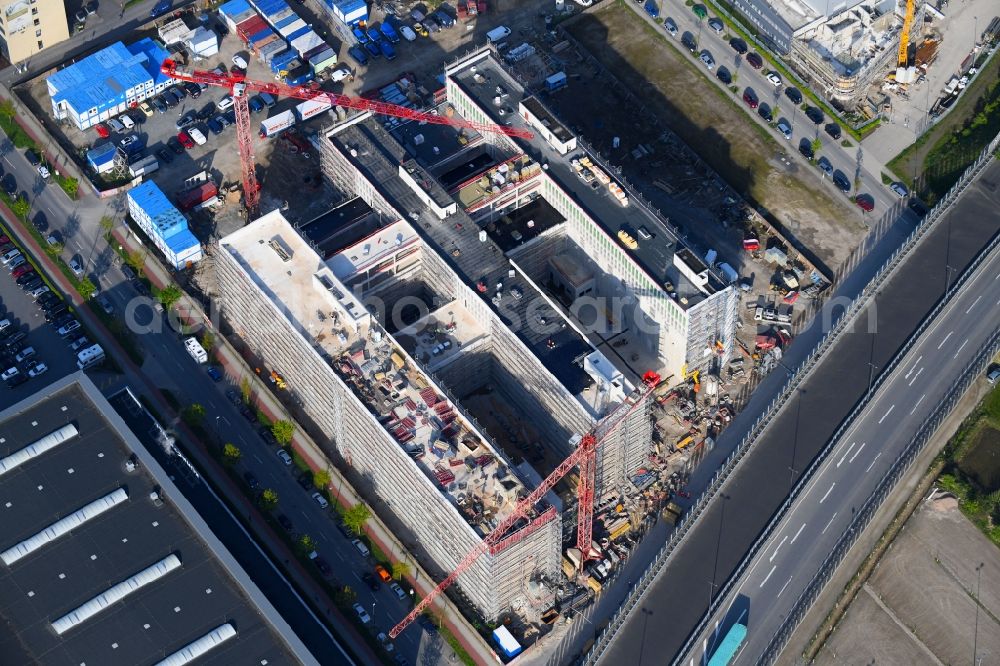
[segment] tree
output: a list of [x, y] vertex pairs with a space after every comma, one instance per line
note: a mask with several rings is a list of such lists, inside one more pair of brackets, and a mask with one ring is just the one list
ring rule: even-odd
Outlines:
[[104, 235], [108, 235], [112, 230], [114, 225], [114, 221], [112, 217], [108, 216], [103, 216], [100, 220], [99, 224], [102, 231]]
[[125, 263], [134, 270], [137, 274], [141, 275], [143, 272], [145, 258], [142, 252], [135, 250], [127, 254], [125, 258]]
[[240, 386], [241, 396], [244, 403], [248, 404], [250, 402], [251, 394], [251, 381], [248, 377], [244, 377], [241, 379]]
[[321, 470], [313, 473], [313, 484], [318, 489], [323, 489], [328, 487], [331, 481], [331, 473], [327, 470]]
[[291, 422], [283, 420], [277, 420], [271, 424], [271, 431], [278, 444], [285, 447], [291, 443], [295, 430], [294, 426]]
[[360, 534], [365, 524], [371, 515], [370, 510], [363, 503], [359, 503], [345, 510], [343, 517], [344, 524], [356, 534]]
[[297, 542], [297, 546], [302, 554], [308, 554], [315, 550], [315, 541], [309, 534], [302, 534]]
[[818, 137], [812, 141], [811, 146], [812, 151], [814, 155], [818, 154], [822, 148], [822, 140]]
[[994, 506], [993, 510], [991, 514], [991, 518], [992, 522], [995, 527], [1000, 527], [1000, 502], [997, 502]]
[[26, 219], [31, 207], [30, 202], [22, 196], [20, 196], [15, 200], [13, 201], [10, 207], [12, 211], [18, 218], [23, 220]]
[[59, 256], [62, 252], [64, 248], [64, 244], [57, 242], [50, 244], [46, 244], [45, 251], [48, 255], [54, 259]]
[[59, 176], [58, 181], [60, 186], [68, 196], [71, 199], [76, 199], [79, 189], [79, 182], [76, 178], [65, 176]]
[[238, 447], [231, 443], [226, 443], [223, 448], [223, 456], [226, 463], [230, 465], [234, 465], [239, 461], [242, 456], [242, 452]]
[[88, 300], [96, 294], [97, 290], [95, 286], [88, 277], [84, 277], [78, 284], [77, 289], [80, 295], [84, 300]]
[[196, 426], [201, 424], [206, 414], [206, 410], [204, 406], [198, 403], [193, 403], [182, 409], [181, 418], [190, 426]]
[[10, 122], [17, 114], [16, 108], [11, 100], [5, 99], [0, 102], [0, 116]]
[[397, 580], [401, 580], [412, 573], [412, 566], [406, 561], [397, 561], [392, 564], [392, 577]]
[[165, 308], [169, 309], [183, 296], [183, 292], [178, 286], [171, 284], [157, 292], [156, 298]]
[[279, 498], [278, 494], [275, 490], [268, 488], [263, 491], [261, 495], [260, 502], [261, 506], [266, 510], [272, 510], [278, 503]]
[[206, 330], [203, 334], [201, 338], [201, 344], [203, 348], [207, 351], [211, 351], [214, 346], [215, 342], [215, 335], [210, 331]]

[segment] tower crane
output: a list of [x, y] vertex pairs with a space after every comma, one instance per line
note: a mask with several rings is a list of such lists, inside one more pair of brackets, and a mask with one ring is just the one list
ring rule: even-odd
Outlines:
[[899, 83], [911, 83], [915, 75], [909, 66], [909, 43], [915, 8], [915, 0], [904, 0], [905, 4], [904, 21], [901, 29], [897, 65], [896, 81]]
[[[515, 506], [509, 515], [504, 519], [469, 552], [448, 576], [414, 607], [388, 634], [394, 639], [410, 624], [448, 587], [482, 555], [488, 551], [494, 554], [526, 537], [556, 516], [552, 508], [533, 519], [529, 518], [536, 504], [574, 467], [579, 467], [577, 547], [582, 553], [581, 564], [591, 557], [593, 507], [597, 448], [623, 423], [627, 416], [644, 403], [660, 382], [660, 376], [651, 370], [642, 377], [642, 385], [599, 423], [595, 429], [583, 436], [574, 452], [552, 471], [547, 478]], [[529, 523], [508, 537], [508, 532], [523, 519]]]
[[256, 177], [253, 150], [253, 134], [251, 130], [248, 98], [253, 93], [265, 92], [275, 96], [290, 97], [305, 100], [325, 100], [332, 105], [422, 122], [474, 130], [481, 133], [497, 133], [509, 136], [530, 139], [534, 135], [527, 130], [487, 123], [478, 123], [455, 117], [418, 111], [402, 106], [320, 90], [317, 84], [294, 86], [273, 82], [262, 82], [246, 78], [245, 74], [237, 72], [221, 73], [198, 70], [182, 71], [174, 60], [166, 59], [161, 66], [161, 71], [170, 78], [201, 84], [217, 86], [228, 89], [233, 98], [245, 204], [248, 211], [255, 212], [259, 204], [259, 185]]

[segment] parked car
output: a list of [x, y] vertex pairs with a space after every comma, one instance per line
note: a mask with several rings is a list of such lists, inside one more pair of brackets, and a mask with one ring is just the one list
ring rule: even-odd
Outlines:
[[842, 135], [842, 131], [840, 125], [836, 123], [828, 123], [824, 129], [827, 134], [832, 138], [836, 140], [840, 139]]
[[232, 61], [235, 66], [244, 71], [248, 70], [248, 62], [241, 54], [236, 54], [232, 57]]
[[110, 315], [114, 315], [114, 308], [112, 303], [110, 299], [104, 294], [100, 294], [96, 297], [96, 301], [100, 307], [104, 310], [106, 314]]
[[709, 27], [718, 34], [722, 33], [724, 29], [724, 25], [722, 21], [718, 17], [714, 17], [710, 19], [709, 18], [708, 23]]
[[197, 113], [192, 110], [187, 112], [176, 121], [175, 126], [176, 130], [179, 131], [184, 129], [197, 122]]
[[752, 109], [757, 109], [759, 102], [757, 96], [754, 91], [750, 88], [745, 88], [743, 95], [743, 101]]
[[29, 271], [19, 276], [16, 280], [16, 284], [19, 286], [23, 286], [33, 281], [38, 279], [37, 274], [33, 271]]
[[907, 187], [903, 183], [899, 182], [893, 182], [890, 186], [890, 190], [897, 194], [901, 198], [908, 196], [909, 192]]
[[27, 292], [30, 292], [39, 287], [42, 286], [43, 282], [39, 276], [33, 274], [32, 279], [25, 283], [21, 285], [22, 289]]
[[818, 107], [814, 106], [809, 106], [805, 111], [805, 115], [816, 125], [822, 124], [825, 119], [823, 112]]
[[817, 161], [818, 168], [822, 171], [825, 176], [832, 177], [833, 171], [833, 167], [831, 163], [827, 157], [821, 156]]
[[393, 582], [389, 584], [390, 588], [397, 597], [397, 598], [401, 600], [406, 599], [407, 595], [401, 586], [397, 582]]
[[167, 141], [167, 145], [174, 153], [179, 155], [185, 153], [185, 148], [178, 137], [170, 137]]
[[5, 381], [10, 379], [20, 373], [19, 369], [16, 367], [11, 367], [1, 373], [0, 374], [0, 379]]
[[183, 82], [183, 88], [191, 98], [198, 98], [201, 93], [201, 89], [199, 85], [193, 82]]
[[83, 269], [77, 257], [74, 257], [69, 260], [68, 265], [71, 270], [75, 276], [80, 277], [83, 275]]
[[360, 65], [368, 65], [369, 59], [365, 51], [360, 46], [353, 46], [348, 49], [348, 55]]
[[797, 88], [793, 87], [787, 87], [784, 92], [786, 96], [793, 104], [798, 105], [802, 103], [803, 99], [801, 92]]
[[174, 159], [172, 154], [165, 148], [159, 148], [155, 153], [156, 157], [164, 163], [169, 164]]
[[190, 149], [194, 148], [195, 144], [194, 142], [186, 131], [180, 131], [176, 136], [176, 138], [185, 149]]
[[32, 357], [36, 354], [35, 348], [30, 346], [23, 349], [17, 353], [15, 359], [17, 363], [23, 362]]
[[189, 129], [188, 128], [187, 132], [191, 139], [198, 145], [204, 145], [207, 141], [205, 136], [197, 127], [193, 127]]
[[729, 41], [730, 46], [740, 55], [746, 54], [748, 50], [748, 46], [744, 40], [738, 37], [734, 37]]
[[110, 130], [105, 123], [98, 123], [93, 127], [100, 138], [108, 138], [110, 135]]
[[763, 64], [763, 58], [757, 52], [752, 52], [746, 55], [746, 62], [751, 65], [755, 69], [760, 69]]
[[89, 339], [85, 336], [80, 336], [70, 343], [69, 347], [71, 351], [76, 352], [90, 345], [91, 343]]
[[313, 492], [311, 496], [314, 501], [319, 505], [321, 509], [326, 509], [330, 505], [324, 496], [318, 492]]
[[381, 589], [381, 585], [374, 575], [366, 571], [361, 577], [362, 579], [372, 592], [376, 592]]
[[726, 85], [730, 85], [732, 82], [732, 75], [726, 67], [719, 67], [716, 73], [717, 78]]
[[223, 378], [223, 374], [218, 367], [209, 365], [207, 368], [207, 373], [214, 382], [220, 382]]
[[708, 50], [702, 50], [699, 56], [699, 58], [709, 71], [711, 71], [714, 69], [715, 63], [714, 59]]
[[77, 320], [73, 319], [72, 320], [64, 324], [57, 329], [57, 333], [62, 337], [65, 337], [79, 329], [81, 325]]
[[415, 32], [408, 26], [402, 24], [399, 29], [400, 34], [408, 41], [415, 41], [417, 36]]
[[799, 152], [810, 161], [814, 158], [814, 151], [811, 142], [808, 138], [801, 138], [799, 146]]
[[167, 111], [168, 107], [164, 99], [161, 95], [157, 95], [152, 98], [150, 102], [156, 111], [161, 114]]
[[292, 532], [294, 528], [292, 521], [284, 514], [278, 514], [277, 521], [282, 528], [287, 532]]
[[243, 478], [249, 488], [254, 491], [260, 488], [260, 483], [254, 474], [248, 471], [244, 473]]
[[277, 457], [287, 466], [291, 466], [293, 463], [292, 457], [283, 449], [278, 449], [276, 453]]
[[668, 17], [663, 23], [664, 28], [669, 35], [677, 39], [678, 33], [678, 29], [676, 24], [673, 19]]
[[761, 103], [758, 108], [758, 115], [762, 118], [769, 123], [773, 122], [773, 113], [771, 107], [765, 103]]
[[250, 97], [248, 101], [248, 105], [252, 113], [257, 113], [265, 109], [265, 105], [256, 94], [255, 96]]
[[846, 193], [850, 191], [851, 187], [850, 181], [844, 173], [839, 170], [836, 170], [833, 175], [833, 182], [840, 190]]
[[792, 135], [792, 129], [785, 120], [779, 120], [777, 127], [778, 131], [787, 139], [791, 139]]
[[147, 117], [151, 117], [154, 112], [148, 101], [143, 101], [138, 104], [139, 110]]
[[766, 79], [773, 85], [777, 88], [782, 85], [782, 81], [780, 75], [776, 72], [772, 71], [767, 74]]
[[860, 194], [855, 197], [855, 204], [865, 212], [871, 212], [874, 208], [874, 200], [872, 196], [868, 194]]
[[39, 376], [47, 371], [47, 365], [36, 360], [31, 360], [26, 365], [28, 376], [33, 378]]
[[365, 610], [361, 604], [355, 602], [352, 606], [359, 618], [363, 624], [367, 624], [371, 622], [371, 618]]

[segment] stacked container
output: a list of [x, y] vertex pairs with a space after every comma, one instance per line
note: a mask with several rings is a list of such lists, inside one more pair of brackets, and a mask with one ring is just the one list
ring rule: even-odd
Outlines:
[[335, 66], [337, 62], [337, 57], [336, 53], [326, 42], [302, 55], [310, 64], [316, 74], [320, 73]]
[[219, 13], [224, 19], [230, 31], [235, 32], [238, 24], [257, 14], [246, 0], [230, 0], [219, 8]]
[[257, 54], [260, 61], [265, 64], [270, 65], [271, 61], [278, 55], [288, 52], [287, 45], [282, 39], [275, 37], [276, 38], [262, 48], [259, 48]]
[[321, 37], [310, 29], [301, 35], [294, 38], [290, 37], [289, 39], [292, 49], [302, 56], [320, 46], [325, 44]]
[[236, 31], [239, 37], [244, 43], [248, 43], [250, 36], [266, 28], [266, 23], [258, 14], [254, 13], [253, 16], [237, 24]]
[[367, 5], [365, 0], [342, 0], [338, 2], [334, 2], [332, 9], [334, 16], [345, 24], [350, 26], [362, 21], [366, 21], [368, 17], [367, 12]]
[[[283, 70], [287, 71], [289, 69], [288, 65], [293, 62], [297, 62], [297, 54], [292, 50], [287, 50], [275, 55], [269, 62], [272, 73], [277, 74]], [[293, 68], [298, 65], [290, 67]]]
[[281, 25], [277, 26], [278, 31], [285, 39], [289, 39], [290, 35], [298, 33], [304, 29], [308, 29], [308, 27], [304, 20], [296, 16], [294, 21], [284, 20]]

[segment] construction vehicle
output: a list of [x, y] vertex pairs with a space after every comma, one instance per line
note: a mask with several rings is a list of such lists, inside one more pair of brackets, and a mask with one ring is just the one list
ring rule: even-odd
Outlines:
[[241, 161], [243, 190], [245, 207], [251, 214], [256, 213], [259, 206], [260, 189], [255, 170], [253, 150], [253, 134], [250, 128], [249, 98], [252, 93], [266, 93], [270, 95], [290, 97], [303, 100], [325, 101], [333, 107], [337, 106], [431, 124], [448, 125], [458, 128], [471, 129], [481, 133], [497, 133], [530, 140], [534, 134], [527, 130], [487, 123], [478, 123], [460, 118], [453, 114], [432, 114], [389, 103], [320, 90], [315, 82], [297, 86], [273, 82], [265, 82], [248, 79], [243, 72], [223, 72], [179, 69], [176, 61], [167, 58], [160, 67], [163, 74], [178, 80], [226, 88], [231, 94], [234, 104], [239, 152]]
[[[590, 432], [581, 437], [574, 452], [555, 468], [551, 474], [513, 508], [510, 514], [505, 518], [468, 553], [450, 574], [419, 602], [388, 634], [394, 639], [427, 608], [482, 555], [487, 552], [495, 553], [520, 541], [556, 517], [555, 507], [551, 507], [532, 518], [537, 513], [535, 507], [551, 489], [574, 468], [578, 468], [579, 480], [577, 487], [577, 548], [580, 553], [579, 563], [581, 567], [594, 557], [592, 535], [597, 462], [596, 455], [598, 447], [623, 423], [626, 417], [645, 402], [660, 383], [662, 377], [650, 370], [643, 375], [642, 384]], [[527, 523], [511, 533], [523, 520]]]
[[916, 68], [910, 65], [909, 49], [910, 43], [910, 35], [913, 26], [914, 10], [915, 0], [906, 0], [906, 4], [903, 23], [900, 35], [900, 41], [897, 61], [896, 82], [902, 84], [906, 84], [913, 83], [917, 77]]

